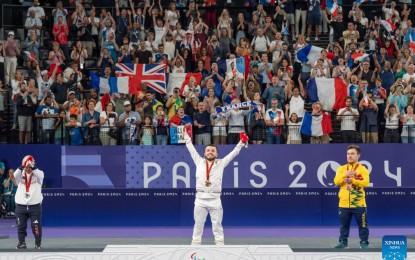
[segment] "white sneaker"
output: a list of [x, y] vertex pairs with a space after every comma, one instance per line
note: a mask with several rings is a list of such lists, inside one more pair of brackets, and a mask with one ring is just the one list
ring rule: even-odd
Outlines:
[[315, 41], [319, 41], [319, 38], [317, 37], [316, 36]]
[[306, 41], [310, 41], [310, 37], [308, 37], [307, 36]]

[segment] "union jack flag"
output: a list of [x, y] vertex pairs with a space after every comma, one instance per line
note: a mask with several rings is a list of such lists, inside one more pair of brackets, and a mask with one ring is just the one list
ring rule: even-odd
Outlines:
[[161, 94], [166, 94], [166, 77], [165, 70], [166, 64], [130, 64], [116, 63], [116, 76], [127, 76], [131, 79], [129, 83], [137, 87], [137, 89], [140, 89], [140, 83], [145, 82], [148, 87]]

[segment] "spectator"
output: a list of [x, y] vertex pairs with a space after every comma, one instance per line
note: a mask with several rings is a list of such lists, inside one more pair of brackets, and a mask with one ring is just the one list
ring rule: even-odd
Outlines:
[[140, 41], [140, 49], [136, 50], [134, 55], [135, 57], [135, 63], [142, 64], [148, 64], [153, 63], [151, 51], [147, 50], [146, 47], [146, 42], [142, 41], [141, 43]]
[[211, 140], [211, 135], [212, 127], [211, 129], [210, 111], [207, 111], [207, 107], [203, 102], [199, 102], [198, 105], [198, 113], [195, 113], [194, 118], [194, 128], [195, 144], [199, 144], [208, 145], [212, 143]]
[[133, 63], [134, 59], [133, 56], [130, 51], [129, 46], [128, 38], [126, 36], [123, 40], [123, 45], [122, 45], [118, 54], [118, 58], [117, 62], [120, 63], [129, 64]]
[[108, 39], [111, 34], [113, 38], [114, 37], [116, 28], [116, 24], [110, 13], [107, 13], [105, 9], [103, 9], [101, 13], [101, 21], [100, 25], [101, 31], [100, 33], [101, 37], [101, 49], [102, 49], [104, 44]]
[[257, 15], [253, 15], [252, 21], [249, 23], [248, 24], [248, 38], [251, 40], [255, 38], [258, 34], [257, 33], [259, 28], [261, 28], [260, 21]]
[[4, 74], [5, 82], [6, 84], [10, 84], [11, 78], [15, 74], [17, 65], [17, 58], [20, 54], [20, 49], [19, 47], [14, 40], [14, 35], [15, 35], [13, 31], [9, 31], [8, 34], [6, 42], [5, 41], [4, 46], [2, 49], [4, 60]]
[[304, 88], [301, 82], [301, 80], [299, 80], [299, 87], [292, 87], [292, 83], [290, 80], [287, 86], [288, 87], [287, 94], [287, 99], [289, 112], [289, 116], [285, 118], [290, 118], [292, 113], [296, 113], [296, 114], [299, 119], [302, 119], [304, 114], [305, 94]]
[[115, 127], [118, 125], [118, 115], [115, 111], [115, 108], [113, 103], [112, 102], [108, 102], [105, 106], [104, 111], [101, 112], [99, 118], [101, 127], [100, 134], [100, 139], [102, 143], [102, 145], [116, 145], [118, 140], [110, 136], [109, 135], [110, 128]]
[[115, 8], [117, 20], [116, 38], [116, 42], [118, 45], [122, 45], [123, 38], [127, 36], [127, 33], [129, 29], [129, 27], [131, 23], [131, 15], [129, 15], [126, 9], [124, 8], [123, 7], [120, 13], [119, 6], [119, 0], [115, 0]]
[[[303, 36], [305, 35], [306, 27], [306, 20], [308, 7], [307, 2], [309, 1], [305, 0], [296, 0], [295, 3], [295, 36], [297, 39], [300, 34]], [[300, 31], [300, 19], [301, 21], [301, 34]]]
[[38, 38], [40, 38], [41, 32], [40, 30], [42, 26], [42, 22], [40, 18], [36, 17], [35, 16], [35, 11], [31, 10], [30, 12], [29, 10], [29, 15], [26, 19], [25, 24], [25, 28], [27, 31], [27, 36], [29, 36], [31, 35], [31, 31], [35, 31], [37, 35]]
[[4, 193], [4, 188], [3, 183], [6, 179], [5, 170], [5, 166], [3, 162], [0, 162], [0, 183], [3, 185], [0, 185], [0, 195], [3, 195]]
[[97, 65], [100, 69], [100, 77], [104, 77], [105, 73], [105, 69], [108, 68], [109, 68], [111, 72], [111, 68], [115, 65], [115, 62], [110, 55], [108, 49], [104, 47], [101, 52], [100, 57], [98, 60]]
[[262, 58], [263, 56], [261, 55], [267, 52], [269, 48], [271, 43], [268, 37], [264, 35], [264, 31], [262, 28], [258, 28], [257, 31], [257, 36], [256, 36], [252, 39], [251, 46], [254, 51], [258, 52], [258, 53]]
[[59, 115], [56, 121], [54, 126], [55, 130], [55, 144], [59, 144], [63, 145], [67, 144], [66, 138], [67, 140], [67, 134], [66, 123], [68, 123], [67, 115], [66, 114], [65, 110], [60, 107], [62, 106], [59, 106]]
[[[275, 82], [274, 77], [272, 77], [272, 71], [273, 67], [272, 63], [269, 63], [268, 60], [268, 55], [265, 53], [264, 52], [261, 56], [261, 62], [262, 63], [258, 64], [259, 70], [259, 72], [262, 76], [262, 80], [261, 91], [263, 94], [264, 96], [265, 92], [265, 89], [269, 86], [271, 82], [271, 78], [272, 78], [272, 82]], [[265, 99], [267, 98], [263, 96], [264, 100]], [[276, 75], [275, 77], [278, 79], [278, 78]], [[278, 85], [278, 80], [277, 83]]]
[[46, 95], [41, 101], [35, 115], [36, 118], [41, 118], [42, 126], [42, 135], [43, 143], [48, 144], [55, 144], [55, 123], [56, 119], [59, 115], [59, 112], [57, 108], [56, 109], [57, 105], [50, 93]]
[[404, 143], [415, 143], [415, 121], [414, 108], [412, 104], [406, 107], [406, 114], [403, 115], [401, 119], [403, 126], [401, 136], [401, 142]]
[[319, 41], [318, 37], [319, 33], [319, 27], [322, 21], [321, 17], [322, 17], [321, 7], [320, 4], [320, 0], [309, 0], [308, 17], [307, 16], [308, 22], [307, 20], [308, 27], [307, 34], [308, 36], [306, 40], [310, 41], [312, 26], [315, 26], [315, 41]]
[[168, 143], [168, 136], [169, 130], [168, 132], [169, 121], [167, 116], [165, 113], [163, 105], [159, 105], [156, 110], [156, 116], [154, 117], [153, 122], [155, 129], [155, 135], [156, 145], [167, 145]]
[[84, 137], [87, 141], [86, 144], [89, 145], [93, 144], [97, 144], [99, 143], [94, 141], [97, 140], [101, 140], [99, 139], [100, 127], [100, 113], [94, 110], [96, 104], [96, 100], [88, 100], [86, 103], [87, 110], [88, 111], [83, 114], [82, 119], [82, 124]]
[[83, 136], [81, 127], [81, 123], [76, 119], [78, 118], [77, 114], [71, 114], [70, 117], [70, 122], [69, 122], [64, 125], [68, 128], [69, 140], [69, 145], [74, 146], [84, 145], [83, 144]]
[[57, 1], [56, 6], [56, 8], [52, 10], [52, 15], [54, 18], [54, 25], [58, 24], [58, 17], [62, 17], [63, 23], [63, 24], [67, 24], [66, 17], [68, 14], [68, 13], [67, 9], [64, 9], [62, 3], [62, 1]]
[[292, 114], [288, 117], [288, 112], [287, 114], [288, 109], [286, 109], [285, 117], [288, 118], [287, 126], [288, 127], [288, 131], [287, 144], [301, 144], [302, 142], [302, 140], [300, 130], [301, 126], [301, 122], [299, 122], [299, 119], [296, 113], [290, 113]]
[[[28, 52], [34, 55], [34, 59], [37, 60], [39, 60], [39, 50], [40, 44], [37, 38], [36, 32], [32, 31], [31, 36], [26, 38], [24, 43], [23, 44], [23, 50]], [[30, 57], [27, 55], [25, 55], [25, 66], [30, 69], [36, 66], [36, 62]]]
[[40, 71], [40, 68], [38, 62], [36, 65], [36, 79], [39, 92], [38, 100], [42, 100], [47, 94], [50, 94], [50, 89], [52, 85], [53, 84], [58, 70], [60, 70], [60, 63], [55, 64], [54, 68], [53, 66], [53, 71], [51, 76], [49, 78], [48, 71], [46, 70]]
[[353, 97], [349, 96], [345, 98], [346, 107], [340, 109], [338, 112], [336, 119], [341, 122], [341, 128], [340, 130], [342, 138], [342, 143], [355, 143], [356, 122], [359, 120], [359, 114], [358, 110], [352, 107], [353, 101]]
[[261, 103], [261, 96], [259, 92], [255, 92], [252, 100], [256, 105], [249, 115], [248, 121], [249, 123], [248, 130], [252, 137], [250, 139], [252, 140], [253, 144], [261, 144], [264, 142], [265, 138], [265, 105]]
[[[217, 114], [215, 113], [211, 118], [212, 132], [212, 136], [213, 144], [226, 144], [227, 134], [226, 127], [228, 123], [228, 121], [226, 117], [221, 113]], [[219, 108], [221, 107], [221, 103], [217, 100], [214, 104], [214, 108]]]
[[53, 48], [49, 53], [50, 68], [49, 72], [51, 75], [53, 70], [54, 72], [54, 68], [57, 67], [57, 69], [56, 73], [59, 74], [63, 72], [63, 71], [60, 65], [65, 63], [66, 57], [62, 49], [60, 49], [60, 44], [57, 42], [53, 42]]
[[[228, 138], [227, 143], [230, 144], [237, 144], [239, 141], [239, 134], [244, 131], [245, 127], [245, 123], [244, 117], [250, 113], [250, 110], [244, 110], [236, 108], [231, 110], [226, 111], [223, 115], [225, 116], [228, 121]], [[232, 105], [241, 103], [242, 102], [238, 99], [233, 99], [231, 103]]]
[[[85, 48], [87, 57], [92, 56], [93, 50], [93, 49], [96, 45], [93, 38], [92, 30], [93, 26], [88, 17], [86, 16], [85, 16], [83, 21], [82, 26], [79, 27], [77, 32], [78, 38], [78, 40], [82, 42], [82, 47]], [[76, 48], [76, 45], [72, 45], [75, 46]]]
[[76, 41], [74, 45], [73, 44], [73, 49], [71, 53], [71, 58], [73, 62], [81, 65], [81, 69], [84, 66], [85, 60], [86, 59], [88, 58], [88, 54], [87, 50], [83, 47], [83, 45], [81, 41]]
[[360, 131], [362, 138], [362, 143], [378, 143], [378, 131], [377, 118], [378, 108], [374, 100], [371, 92], [364, 92], [364, 97], [360, 100], [359, 105], [359, 109], [361, 112], [361, 118]]
[[269, 109], [273, 106], [271, 105], [272, 99], [276, 99], [279, 101], [275, 104], [277, 104], [278, 108], [282, 108], [282, 104], [284, 104], [285, 100], [285, 91], [283, 87], [279, 86], [279, 80], [278, 76], [273, 76], [272, 79], [272, 83], [268, 88], [267, 87], [263, 93], [262, 97], [267, 103], [267, 108]]
[[191, 101], [189, 100], [194, 97], [198, 99], [199, 99], [201, 92], [200, 85], [198, 85], [195, 77], [193, 76], [191, 76], [187, 85], [184, 86], [183, 92], [182, 94], [185, 98], [185, 102]]
[[183, 107], [179, 107], [175, 115], [169, 120], [170, 126], [172, 126], [176, 128], [181, 125], [186, 125], [184, 126], [190, 127], [191, 126], [193, 122], [189, 115], [187, 115], [184, 113], [184, 109]]
[[40, 0], [33, 0], [33, 5], [28, 9], [28, 13], [29, 13], [33, 11], [35, 13], [35, 17], [40, 19], [41, 20], [45, 20], [45, 12], [43, 8], [43, 7], [40, 6], [39, 1]]
[[71, 19], [72, 17], [71, 34], [70, 38], [72, 39], [76, 39], [78, 35], [77, 34], [78, 31], [81, 26], [82, 28], [82, 26], [84, 22], [84, 18], [86, 15], [85, 9], [84, 8], [82, 4], [80, 4], [76, 6], [75, 10], [72, 14]]
[[20, 87], [20, 91], [16, 97], [17, 111], [19, 127], [19, 144], [29, 144], [29, 135], [32, 129], [32, 121], [36, 103], [37, 105], [37, 98], [34, 93], [30, 91], [25, 82], [21, 82]]
[[[311, 116], [314, 116], [322, 119], [321, 120], [320, 122], [322, 122], [323, 112], [325, 115], [329, 115], [329, 113], [328, 112], [324, 112], [323, 109], [322, 104], [318, 102], [314, 102], [312, 106], [312, 111]], [[311, 136], [310, 143], [313, 144], [328, 144], [330, 140], [330, 138], [328, 134], [323, 134], [320, 136]], [[331, 125], [331, 120], [330, 123]]]
[[61, 48], [65, 57], [69, 57], [68, 38], [69, 33], [69, 29], [67, 25], [63, 22], [63, 17], [61, 16], [57, 18], [59, 19], [57, 24], [53, 26], [52, 34], [56, 37], [54, 39], [60, 46], [60, 50]]
[[281, 144], [282, 142], [282, 127], [285, 123], [285, 119], [283, 110], [279, 109], [278, 106], [279, 100], [276, 98], [272, 98], [270, 104], [271, 102], [271, 105], [269, 109], [265, 112], [265, 122], [267, 134], [267, 144]]
[[[4, 197], [6, 205], [6, 211], [10, 213], [13, 217], [14, 216], [15, 208], [15, 194], [17, 190], [17, 183], [15, 178], [14, 177], [14, 169], [9, 169], [8, 172], [8, 177], [6, 178], [2, 181], [2, 185], [4, 188]], [[3, 164], [3, 168], [1, 171], [4, 171], [4, 166]], [[1, 182], [1, 177], [0, 180]]]
[[109, 55], [114, 62], [118, 61], [117, 60], [117, 53], [120, 50], [118, 45], [115, 40], [114, 34], [109, 34], [108, 39], [103, 43], [102, 48], [104, 49], [105, 47], [108, 51]]
[[144, 119], [144, 123], [142, 127], [141, 127], [138, 135], [140, 144], [143, 145], [153, 145], [154, 143], [154, 139], [155, 131], [154, 126], [152, 122], [152, 118], [150, 116], [146, 116]]
[[384, 143], [399, 143], [399, 133], [398, 129], [399, 125], [400, 113], [397, 109], [395, 105], [387, 103], [386, 107], [384, 111], [384, 117], [386, 120], [385, 127], [385, 131], [383, 139]]
[[142, 108], [143, 110], [144, 116], [149, 116], [153, 118], [153, 117], [158, 106], [163, 104], [160, 101], [156, 100], [153, 92], [149, 90], [146, 90], [145, 93], [145, 99], [143, 102]]
[[141, 125], [141, 117], [137, 112], [133, 111], [132, 110], [131, 102], [130, 101], [126, 101], [124, 102], [125, 112], [120, 115], [119, 120], [119, 126], [122, 127], [122, 144], [125, 145], [137, 145], [139, 144], [138, 139], [139, 126]]

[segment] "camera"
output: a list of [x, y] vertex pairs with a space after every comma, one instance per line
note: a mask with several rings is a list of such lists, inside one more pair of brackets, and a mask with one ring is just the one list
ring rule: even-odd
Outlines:
[[111, 118], [115, 118], [115, 113], [111, 112], [110, 114], [109, 112], [109, 117]]

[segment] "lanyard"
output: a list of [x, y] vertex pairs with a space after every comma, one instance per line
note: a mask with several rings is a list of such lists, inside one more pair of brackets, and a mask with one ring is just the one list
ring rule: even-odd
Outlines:
[[214, 162], [212, 162], [212, 163], [209, 167], [208, 165], [209, 163], [206, 159], [206, 178], [207, 182], [209, 182], [210, 176], [210, 172], [213, 166]]
[[26, 181], [25, 185], [26, 189], [26, 193], [28, 193], [31, 185], [33, 174], [33, 173], [31, 174], [29, 179], [28, 181], [28, 177], [25, 171], [25, 177]]

